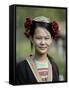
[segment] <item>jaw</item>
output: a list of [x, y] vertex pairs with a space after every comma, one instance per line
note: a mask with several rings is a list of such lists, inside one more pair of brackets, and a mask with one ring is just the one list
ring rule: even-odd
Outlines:
[[37, 48], [36, 50], [35, 48], [35, 53], [39, 54], [40, 55], [47, 54], [48, 50], [48, 48], [43, 49]]

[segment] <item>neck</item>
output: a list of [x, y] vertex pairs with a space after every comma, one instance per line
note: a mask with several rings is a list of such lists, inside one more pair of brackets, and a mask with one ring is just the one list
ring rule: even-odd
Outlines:
[[41, 54], [35, 53], [34, 55], [34, 59], [40, 61], [38, 62], [44, 63], [46, 60], [47, 54]]

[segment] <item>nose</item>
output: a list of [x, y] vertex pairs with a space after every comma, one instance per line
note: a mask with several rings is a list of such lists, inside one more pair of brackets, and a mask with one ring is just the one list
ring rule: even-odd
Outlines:
[[41, 41], [41, 45], [44, 45], [45, 43], [45, 39], [42, 39]]

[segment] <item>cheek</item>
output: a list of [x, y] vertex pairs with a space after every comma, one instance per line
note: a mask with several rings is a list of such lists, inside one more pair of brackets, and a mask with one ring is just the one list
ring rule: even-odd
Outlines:
[[33, 42], [32, 42], [34, 46], [35, 47], [39, 46], [40, 42], [39, 40], [33, 40]]
[[[40, 45], [41, 41], [39, 40], [35, 40], [35, 38], [32, 42], [34, 47], [38, 47]], [[45, 41], [45, 45], [50, 46], [51, 46], [52, 42], [52, 39], [47, 40]]]
[[46, 42], [46, 43], [49, 47], [52, 43], [52, 40], [51, 39], [47, 41]]

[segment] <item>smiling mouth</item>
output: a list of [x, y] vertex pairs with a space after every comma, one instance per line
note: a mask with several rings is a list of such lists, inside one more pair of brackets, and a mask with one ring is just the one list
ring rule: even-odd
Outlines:
[[38, 47], [42, 49], [48, 48], [46, 47]]

